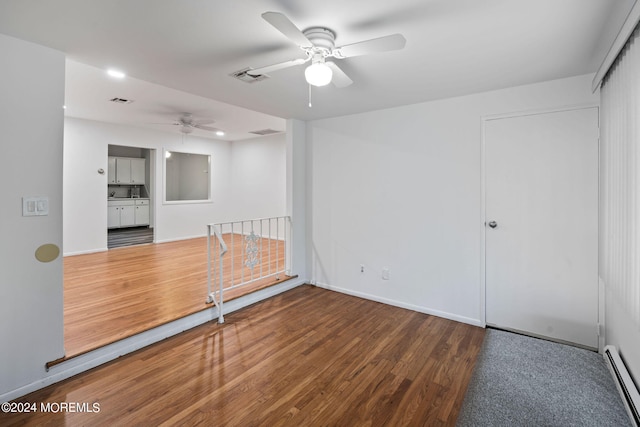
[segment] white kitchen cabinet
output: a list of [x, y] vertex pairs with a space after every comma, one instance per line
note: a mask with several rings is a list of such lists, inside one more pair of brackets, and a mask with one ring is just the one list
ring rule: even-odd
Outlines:
[[150, 220], [150, 211], [149, 200], [143, 199], [135, 199], [135, 225], [148, 225]]
[[120, 206], [113, 206], [109, 204], [108, 209], [108, 228], [116, 228], [120, 227]]
[[108, 160], [108, 183], [111, 184], [116, 184], [116, 158], [114, 157], [109, 157]]
[[135, 225], [135, 206], [131, 205], [126, 206], [121, 206], [120, 213], [120, 227], [124, 227], [131, 226]]
[[110, 203], [108, 207], [108, 228], [115, 228], [131, 226], [135, 225], [135, 210], [133, 204], [129, 205], [125, 205], [119, 204], [113, 205]]
[[109, 184], [130, 185], [145, 185], [145, 180], [146, 170], [145, 159], [141, 158], [109, 157], [108, 162], [109, 172], [108, 176]]
[[108, 201], [108, 228], [115, 228], [136, 226], [149, 224], [149, 199], [126, 199], [124, 200], [112, 200]]
[[145, 185], [145, 159], [141, 158], [132, 158], [131, 161], [131, 174], [130, 172], [131, 183], [137, 185]]
[[131, 184], [131, 159], [127, 158], [116, 158], [116, 184]]

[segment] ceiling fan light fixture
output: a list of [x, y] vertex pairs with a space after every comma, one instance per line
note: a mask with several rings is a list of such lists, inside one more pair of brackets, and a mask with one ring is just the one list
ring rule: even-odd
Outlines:
[[218, 136], [223, 136], [226, 134], [224, 133], [226, 132], [219, 130], [214, 133]]
[[333, 73], [331, 69], [323, 62], [315, 62], [313, 63], [305, 69], [305, 78], [307, 82], [311, 85], [316, 86], [325, 86], [331, 82]]

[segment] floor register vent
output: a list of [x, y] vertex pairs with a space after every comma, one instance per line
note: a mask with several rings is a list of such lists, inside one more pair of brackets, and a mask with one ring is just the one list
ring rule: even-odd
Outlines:
[[604, 357], [607, 365], [612, 375], [623, 400], [625, 407], [634, 426], [640, 427], [640, 394], [624, 363], [618, 353], [617, 349], [614, 346], [610, 345], [604, 348]]

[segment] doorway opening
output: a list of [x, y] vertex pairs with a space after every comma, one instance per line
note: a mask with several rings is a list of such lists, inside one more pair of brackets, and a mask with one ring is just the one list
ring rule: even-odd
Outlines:
[[107, 249], [143, 244], [154, 243], [153, 210], [153, 175], [151, 171], [153, 166], [154, 150], [136, 147], [113, 145], [108, 145], [108, 180], [107, 189], [108, 199], [107, 232]]

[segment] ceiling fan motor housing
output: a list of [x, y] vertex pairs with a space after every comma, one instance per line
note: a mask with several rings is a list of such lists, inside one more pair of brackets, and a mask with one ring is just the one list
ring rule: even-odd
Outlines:
[[326, 57], [330, 56], [335, 46], [335, 33], [327, 28], [321, 27], [311, 27], [303, 32], [304, 35], [314, 46], [305, 49], [310, 56], [312, 56], [319, 53]]

